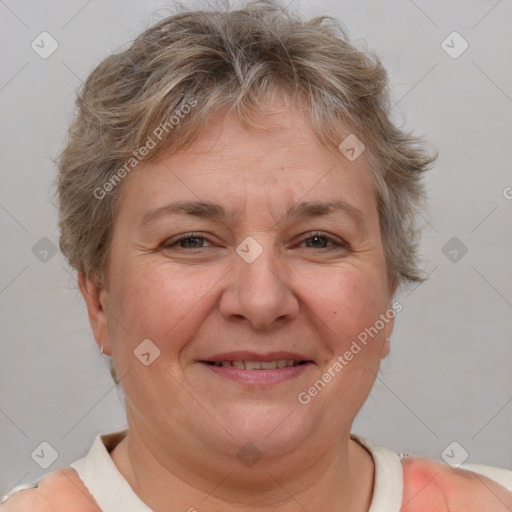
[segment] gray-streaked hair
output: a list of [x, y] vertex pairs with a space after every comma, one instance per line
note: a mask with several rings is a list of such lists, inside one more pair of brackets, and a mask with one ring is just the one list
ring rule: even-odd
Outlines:
[[[351, 45], [339, 23], [330, 17], [320, 17], [305, 21], [274, 1], [255, 1], [237, 9], [228, 6], [210, 11], [188, 11], [180, 6], [180, 12], [160, 21], [136, 38], [129, 48], [104, 59], [89, 76], [78, 95], [76, 116], [69, 130], [68, 143], [60, 154], [57, 190], [59, 203], [60, 247], [72, 267], [99, 283], [105, 282], [113, 224], [122, 183], [118, 178], [131, 170], [126, 164], [138, 159], [152, 161], [165, 152], [186, 148], [197, 136], [205, 122], [221, 108], [231, 108], [245, 125], [254, 125], [255, 114], [264, 114], [273, 93], [284, 92], [299, 100], [319, 140], [326, 145], [336, 147], [351, 132], [365, 144], [376, 186], [381, 232], [390, 280], [399, 284], [422, 280], [417, 254], [418, 234], [415, 219], [424, 197], [422, 176], [436, 158], [423, 149], [421, 139], [393, 125], [386, 72], [376, 56]], [[151, 150], [143, 157], [139, 152], [152, 138]], [[169, 123], [173, 117], [180, 116], [179, 123]]]

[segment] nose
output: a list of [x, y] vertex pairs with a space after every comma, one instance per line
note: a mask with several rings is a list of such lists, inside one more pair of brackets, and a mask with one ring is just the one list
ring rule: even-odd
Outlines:
[[299, 309], [298, 299], [287, 284], [288, 271], [276, 255], [272, 255], [272, 249], [266, 248], [256, 260], [249, 263], [237, 254], [234, 255], [234, 266], [233, 271], [229, 273], [229, 281], [220, 301], [220, 312], [225, 319], [242, 323], [247, 322], [255, 329], [261, 330], [271, 328], [289, 321], [297, 316]]

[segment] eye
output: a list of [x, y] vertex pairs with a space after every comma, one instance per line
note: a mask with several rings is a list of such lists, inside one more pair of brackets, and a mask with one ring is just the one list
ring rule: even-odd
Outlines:
[[162, 248], [165, 249], [177, 248], [178, 249], [198, 249], [205, 248], [204, 242], [207, 242], [207, 238], [203, 237], [196, 233], [187, 233], [177, 238], [166, 241], [162, 244]]
[[[309, 248], [324, 250], [345, 250], [349, 249], [349, 245], [344, 241], [321, 232], [313, 232], [299, 243], [302, 247]], [[212, 243], [205, 237], [198, 233], [187, 233], [175, 238], [167, 240], [161, 245], [162, 249], [184, 249], [205, 249], [211, 247]]]
[[327, 249], [348, 249], [349, 247], [347, 243], [343, 241], [333, 237], [327, 235], [323, 233], [311, 233], [309, 237], [302, 240], [301, 244], [306, 243], [306, 248]]

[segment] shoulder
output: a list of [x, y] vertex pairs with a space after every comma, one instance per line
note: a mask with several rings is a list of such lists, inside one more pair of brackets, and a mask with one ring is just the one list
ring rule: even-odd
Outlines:
[[0, 512], [68, 512], [72, 510], [75, 512], [100, 512], [100, 508], [83, 483], [74, 469], [69, 467], [54, 472], [40, 480], [37, 488], [20, 491], [7, 500], [4, 504], [0, 505]]
[[412, 457], [403, 460], [402, 464], [404, 476], [404, 490], [402, 508], [403, 512], [429, 512], [434, 509], [443, 512], [453, 511], [482, 512], [507, 512], [512, 510], [512, 493], [504, 487], [487, 477], [480, 474], [462, 469], [456, 469], [444, 464], [426, 459]]

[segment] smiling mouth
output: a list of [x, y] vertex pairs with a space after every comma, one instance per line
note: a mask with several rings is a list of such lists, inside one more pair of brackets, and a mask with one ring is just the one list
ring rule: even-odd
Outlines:
[[233, 367], [244, 370], [274, 370], [289, 367], [294, 367], [306, 364], [313, 361], [304, 361], [280, 359], [279, 360], [269, 361], [252, 361], [248, 360], [230, 361], [201, 361], [205, 364], [218, 367]]

